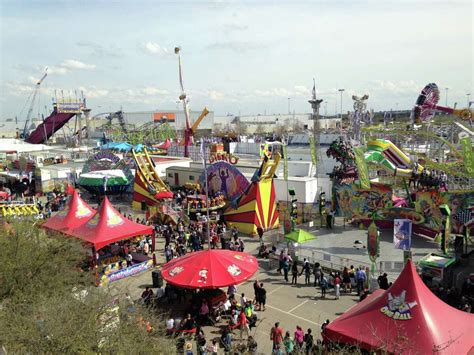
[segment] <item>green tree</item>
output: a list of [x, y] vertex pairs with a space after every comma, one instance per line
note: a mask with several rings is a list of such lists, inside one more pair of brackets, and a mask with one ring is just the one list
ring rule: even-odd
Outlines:
[[0, 346], [8, 353], [80, 353], [113, 352], [124, 353], [174, 353], [175, 346], [157, 332], [146, 333], [142, 319], [148, 320], [154, 329], [163, 329], [162, 318], [138, 306], [133, 314], [127, 310], [127, 304], [121, 301], [118, 306], [114, 305], [116, 299], [104, 288], [98, 288], [93, 285], [94, 275], [90, 272], [82, 272], [79, 266], [86, 256], [84, 246], [73, 238], [56, 234], [48, 235], [32, 221], [25, 221], [10, 223], [4, 222], [0, 227], [0, 249], [3, 253], [0, 268]]

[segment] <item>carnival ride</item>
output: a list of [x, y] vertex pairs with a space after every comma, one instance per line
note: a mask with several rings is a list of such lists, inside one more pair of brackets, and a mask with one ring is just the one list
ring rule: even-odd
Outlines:
[[180, 143], [180, 145], [184, 145], [184, 157], [189, 157], [189, 146], [193, 145], [194, 141], [194, 136], [196, 132], [198, 127], [202, 121], [209, 112], [207, 108], [205, 107], [200, 115], [192, 125], [190, 121], [190, 114], [188, 104], [189, 101], [185, 92], [184, 88], [182, 72], [180, 49], [179, 47], [175, 47], [175, 52], [178, 56], [179, 76], [180, 87], [181, 93], [179, 99], [183, 104], [183, 108], [185, 116], [185, 124], [184, 135], [183, 139]]
[[19, 216], [38, 215], [40, 212], [38, 208], [35, 204], [29, 204], [17, 203], [19, 204], [11, 203], [5, 204], [2, 202], [0, 202], [0, 208], [3, 217], [14, 216]]
[[[365, 153], [365, 161], [368, 163], [375, 163], [382, 167], [395, 176], [411, 177], [414, 172], [414, 161], [397, 147], [389, 140], [378, 139], [373, 141], [369, 141], [367, 144], [367, 149]], [[420, 174], [423, 170], [422, 165], [416, 164], [416, 174]]]
[[426, 121], [433, 117], [435, 112], [442, 112], [454, 115], [464, 120], [472, 120], [473, 112], [469, 108], [463, 109], [457, 109], [438, 105], [440, 94], [438, 86], [434, 83], [430, 83], [425, 86], [418, 97], [413, 111], [413, 115], [414, 123], [421, 124]]
[[132, 149], [132, 156], [136, 163], [136, 171], [135, 175], [132, 208], [138, 210], [144, 209], [143, 203], [147, 206], [153, 206], [161, 203], [162, 199], [169, 199], [173, 197], [173, 194], [168, 187], [159, 176], [155, 169], [155, 165], [151, 159], [147, 149], [144, 148], [143, 152], [139, 153]]
[[[79, 112], [85, 108], [85, 99], [77, 99], [73, 102], [72, 100], [56, 100], [53, 106], [53, 110], [48, 117], [44, 118], [42, 114], [42, 121], [33, 131], [29, 132], [29, 125], [32, 119], [33, 110], [40, 92], [41, 85], [47, 76], [47, 67], [42, 77], [36, 82], [35, 87], [27, 101], [27, 104], [30, 103], [25, 122], [24, 127], [19, 136], [28, 143], [35, 144], [44, 144], [53, 134], [59, 130], [75, 116]], [[38, 119], [40, 115], [38, 112]]]
[[273, 180], [276, 170], [281, 159], [280, 153], [274, 153], [271, 158], [265, 154], [261, 165], [252, 179], [252, 181], [247, 189], [236, 202], [236, 207], [230, 206], [224, 213], [224, 220], [228, 225], [237, 227], [239, 231], [246, 234], [255, 235], [259, 227], [265, 230], [278, 227], [279, 223], [279, 219], [278, 210], [276, 204], [276, 195]]
[[91, 193], [96, 195], [113, 194], [121, 194], [129, 190], [133, 181], [133, 174], [131, 170], [133, 163], [131, 159], [127, 157], [122, 157], [113, 153], [110, 149], [105, 150], [101, 150], [87, 160], [84, 164], [81, 175], [78, 181], [78, 185], [82, 187]]
[[[470, 138], [473, 132], [451, 116], [442, 115], [431, 120], [430, 124], [412, 129], [401, 123], [396, 122], [384, 127], [370, 125], [367, 120], [361, 121], [367, 126], [361, 128], [360, 139], [353, 139], [358, 137], [357, 130], [351, 140], [335, 140], [326, 152], [340, 163], [330, 175], [333, 181], [333, 195], [337, 213], [368, 225], [374, 217], [378, 226], [390, 227], [395, 218], [407, 218], [413, 221], [413, 232], [434, 238], [441, 233], [444, 218], [438, 207], [444, 204], [454, 211], [451, 226], [453, 230], [458, 232], [469, 226], [464, 221], [464, 215], [471, 215], [471, 210], [474, 205], [474, 191], [472, 187], [473, 173], [469, 169]], [[438, 111], [451, 114], [464, 120], [472, 118], [472, 112], [468, 109], [458, 110], [437, 106], [439, 99], [439, 90], [435, 84], [429, 84], [423, 90], [412, 113], [416, 124], [427, 122]], [[357, 159], [356, 149], [364, 151], [362, 161]], [[359, 171], [367, 170], [367, 176], [359, 176]], [[455, 183], [459, 179], [465, 179], [463, 183]], [[466, 147], [461, 146], [462, 139]], [[384, 175], [381, 170], [390, 173]], [[358, 179], [361, 185], [354, 183]], [[413, 190], [409, 188], [413, 181]]]

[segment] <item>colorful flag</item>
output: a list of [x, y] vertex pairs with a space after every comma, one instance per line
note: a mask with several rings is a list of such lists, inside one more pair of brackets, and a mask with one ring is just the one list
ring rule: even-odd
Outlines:
[[204, 169], [206, 168], [205, 156], [204, 139], [201, 139], [200, 150], [200, 152], [202, 160], [202, 164]]
[[409, 250], [411, 249], [412, 221], [407, 219], [394, 219], [394, 232], [393, 239], [394, 249]]
[[288, 166], [287, 149], [287, 144], [283, 145], [283, 153], [284, 159], [283, 172], [285, 181], [289, 180], [288, 179]]
[[466, 170], [469, 174], [474, 175], [474, 154], [472, 150], [471, 139], [470, 137], [465, 137], [460, 140], [460, 142], [462, 153], [464, 157], [464, 163]]
[[367, 235], [367, 249], [369, 256], [369, 257], [373, 264], [379, 256], [379, 247], [380, 235], [377, 227], [374, 221], [372, 221], [368, 228]]
[[314, 136], [310, 136], [309, 138], [311, 154], [311, 160], [314, 167], [316, 170], [317, 162], [317, 157], [316, 144], [316, 140]]
[[361, 188], [364, 189], [370, 189], [370, 183], [368, 169], [365, 161], [363, 148], [361, 147], [356, 147], [358, 148], [354, 148], [355, 156], [355, 161], [357, 166], [358, 172], [358, 176]]

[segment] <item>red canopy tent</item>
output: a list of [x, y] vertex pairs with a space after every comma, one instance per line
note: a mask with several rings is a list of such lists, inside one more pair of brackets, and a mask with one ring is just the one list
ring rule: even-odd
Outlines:
[[72, 229], [76, 228], [84, 224], [96, 214], [96, 211], [85, 202], [79, 196], [76, 190], [72, 189], [72, 196], [65, 209], [48, 219], [42, 226], [47, 229], [61, 232], [65, 234], [70, 234]]
[[239, 284], [253, 276], [258, 269], [258, 263], [256, 258], [246, 253], [228, 250], [216, 249], [211, 249], [189, 253], [184, 256], [174, 259], [164, 265], [161, 271], [164, 279], [169, 283], [176, 286], [193, 289], [200, 288], [206, 288], [210, 289], [224, 287]]
[[107, 197], [105, 197], [96, 215], [86, 223], [72, 230], [70, 234], [94, 245], [96, 251], [114, 242], [141, 235], [149, 235], [153, 233], [153, 227], [136, 223], [125, 218], [111, 205]]
[[327, 341], [358, 346], [362, 349], [387, 351], [388, 353], [425, 354], [439, 353], [446, 354], [467, 354], [474, 345], [473, 337], [474, 331], [474, 315], [460, 311], [448, 305], [435, 296], [423, 282], [417, 273], [414, 265], [410, 260], [392, 286], [387, 290], [378, 290], [365, 300], [350, 309], [327, 326], [323, 332], [323, 336]]

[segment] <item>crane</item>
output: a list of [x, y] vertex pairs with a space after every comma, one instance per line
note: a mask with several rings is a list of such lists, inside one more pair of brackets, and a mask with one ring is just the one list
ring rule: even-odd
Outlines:
[[28, 125], [31, 118], [32, 112], [34, 108], [34, 104], [42, 83], [47, 76], [47, 72], [48, 68], [46, 67], [43, 75], [40, 80], [36, 82], [35, 88], [31, 101], [30, 106], [28, 110], [24, 128], [22, 134], [22, 138], [27, 138], [27, 135]]

